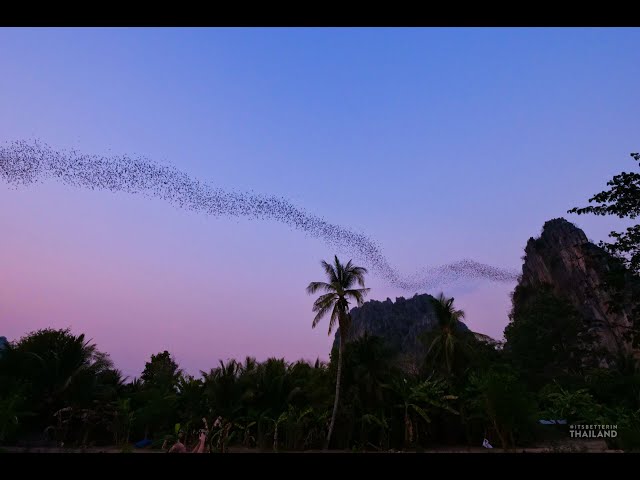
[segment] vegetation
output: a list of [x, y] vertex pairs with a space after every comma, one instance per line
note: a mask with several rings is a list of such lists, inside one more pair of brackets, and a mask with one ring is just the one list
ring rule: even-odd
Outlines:
[[[513, 295], [513, 309], [511, 313], [512, 322], [507, 325], [505, 332], [508, 352], [518, 370], [523, 373], [531, 389], [537, 389], [557, 378], [578, 377], [582, 372], [585, 361], [589, 356], [585, 348], [589, 334], [585, 329], [577, 312], [568, 302], [558, 298], [547, 288], [535, 289], [517, 286]], [[580, 337], [586, 342], [577, 342]]]
[[[505, 348], [456, 324], [463, 315], [452, 299], [441, 296], [433, 300], [439, 319], [438, 328], [423, 334], [426, 350], [419, 373], [403, 370], [383, 338], [367, 335], [335, 347], [330, 364], [270, 358], [261, 363], [248, 356], [243, 362], [231, 360], [200, 374], [199, 379], [182, 372], [168, 351], [152, 355], [140, 378], [126, 383], [105, 354], [89, 341], [66, 330], [42, 329], [8, 345], [0, 357], [0, 441], [4, 444], [75, 446], [116, 445], [120, 452], [131, 451], [133, 441], [147, 439], [152, 448], [171, 444], [181, 433], [189, 449], [197, 443], [198, 429], [212, 425], [207, 445], [211, 452], [224, 452], [233, 447], [266, 450], [304, 450], [324, 448], [331, 438], [333, 448], [357, 450], [422, 449], [428, 447], [466, 444], [478, 447], [486, 437], [494, 446], [510, 449], [545, 438], [546, 433], [538, 425], [538, 418], [563, 419], [575, 423], [618, 424], [618, 437], [609, 441], [613, 448], [635, 449], [640, 443], [640, 374], [629, 361], [622, 370], [601, 369], [577, 361], [587, 355], [576, 340], [580, 329], [569, 306], [545, 291], [534, 295], [519, 291], [507, 332]], [[347, 311], [341, 299], [353, 282], [344, 281], [352, 266], [338, 263], [325, 267], [336, 274], [323, 288], [331, 295], [319, 297], [316, 313], [331, 312], [334, 323], [348, 325]], [[356, 289], [356, 303], [366, 293]], [[336, 292], [328, 292], [333, 283]]]
[[453, 298], [447, 298], [441, 293], [433, 303], [435, 308], [438, 324], [434, 330], [425, 332], [423, 339], [427, 347], [426, 360], [428, 370], [430, 366], [435, 369], [440, 369], [443, 374], [450, 376], [454, 373], [455, 367], [464, 368], [468, 363], [474, 338], [473, 334], [461, 323], [465, 315], [464, 311], [456, 309]]
[[[596, 204], [581, 208], [576, 207], [568, 211], [568, 213], [602, 215], [612, 215], [633, 220], [640, 216], [640, 172], [621, 172], [606, 183], [611, 189], [600, 192], [589, 199], [589, 203]], [[603, 242], [600, 244], [613, 254], [623, 259], [626, 267], [636, 274], [640, 274], [640, 223], [627, 228], [625, 232], [611, 232], [610, 237], [615, 240], [610, 243]], [[640, 164], [640, 153], [630, 153], [631, 157]]]
[[342, 265], [336, 255], [332, 265], [323, 260], [321, 264], [327, 277], [328, 282], [311, 282], [307, 288], [307, 293], [311, 295], [319, 291], [324, 293], [314, 302], [313, 310], [316, 314], [312, 324], [313, 329], [323, 317], [330, 313], [328, 334], [330, 335], [337, 322], [340, 336], [338, 349], [339, 353], [338, 359], [334, 405], [325, 445], [328, 449], [335, 422], [339, 402], [342, 362], [345, 339], [350, 325], [349, 300], [355, 301], [359, 307], [364, 303], [364, 298], [369, 289], [363, 288], [352, 288], [356, 283], [364, 287], [364, 276], [367, 272], [366, 268], [355, 266], [349, 261], [346, 265]]

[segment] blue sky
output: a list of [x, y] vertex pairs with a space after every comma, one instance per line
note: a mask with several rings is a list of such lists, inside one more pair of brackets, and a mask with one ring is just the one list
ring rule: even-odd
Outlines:
[[[176, 166], [219, 187], [278, 195], [332, 222], [349, 226], [376, 239], [392, 263], [407, 274], [421, 267], [469, 258], [507, 268], [520, 268], [524, 245], [551, 218], [565, 215], [598, 241], [623, 223], [608, 219], [567, 216], [566, 209], [585, 203], [613, 175], [632, 166], [627, 154], [639, 149], [638, 93], [640, 29], [631, 29], [293, 28], [157, 29], [0, 29], [0, 129], [3, 140], [37, 138], [53, 146], [97, 153], [138, 154]], [[144, 358], [161, 349], [172, 348], [188, 368], [204, 368], [219, 358], [252, 354], [325, 359], [330, 345], [325, 328], [311, 330], [311, 299], [304, 294], [305, 284], [322, 276], [317, 262], [334, 254], [327, 246], [278, 224], [198, 217], [152, 200], [102, 192], [77, 191], [57, 185], [41, 185], [19, 192], [0, 187], [0, 222], [9, 234], [0, 262], [11, 266], [12, 286], [0, 310], [0, 333], [13, 338], [43, 324], [87, 331], [127, 369], [141, 369]], [[469, 326], [499, 338], [506, 323], [511, 285], [471, 284], [447, 290], [467, 310]], [[371, 277], [372, 299], [404, 294]], [[105, 293], [123, 289], [129, 309], [118, 309]], [[139, 348], [133, 340], [151, 329], [154, 334]], [[49, 272], [70, 276], [64, 289]], [[194, 331], [212, 340], [208, 343], [193, 340]], [[37, 309], [28, 299], [36, 292], [41, 301]], [[122, 339], [121, 328], [131, 328], [130, 340]], [[178, 316], [185, 330], [174, 326]]]

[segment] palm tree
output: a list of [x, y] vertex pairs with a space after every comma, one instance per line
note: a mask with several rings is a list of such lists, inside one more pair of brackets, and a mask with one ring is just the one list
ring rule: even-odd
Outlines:
[[465, 316], [465, 312], [457, 309], [454, 305], [454, 298], [446, 298], [442, 292], [433, 302], [438, 323], [437, 328], [427, 336], [428, 347], [427, 356], [439, 362], [443, 360], [447, 374], [451, 374], [455, 356], [460, 351], [467, 347], [468, 332], [460, 322]]
[[241, 364], [234, 359], [225, 362], [219, 359], [219, 366], [211, 369], [208, 373], [201, 370], [203, 380], [204, 394], [207, 400], [209, 409], [219, 415], [226, 419], [233, 419], [235, 415], [241, 408], [241, 395], [239, 379], [241, 371]]
[[335, 422], [339, 400], [342, 363], [344, 345], [351, 318], [349, 312], [349, 300], [354, 300], [358, 306], [362, 305], [369, 288], [351, 288], [357, 283], [360, 287], [364, 287], [364, 276], [368, 271], [364, 268], [353, 265], [351, 260], [345, 265], [341, 264], [337, 256], [334, 256], [334, 264], [332, 265], [323, 260], [321, 264], [329, 282], [311, 282], [306, 290], [309, 295], [314, 294], [319, 291], [324, 292], [314, 303], [312, 311], [317, 313], [311, 325], [313, 329], [324, 316], [331, 312], [330, 317], [328, 333], [330, 335], [337, 322], [339, 335], [339, 352], [335, 396], [332, 416], [324, 448], [328, 448]]
[[403, 410], [404, 434], [405, 446], [411, 446], [417, 438], [417, 418], [421, 418], [427, 423], [431, 423], [431, 419], [429, 415], [430, 411], [436, 409], [445, 410], [456, 415], [460, 414], [447, 404], [448, 401], [457, 399], [456, 396], [445, 394], [447, 387], [444, 381], [438, 379], [434, 380], [429, 379], [420, 381], [414, 378], [409, 379], [397, 377], [390, 387], [399, 398], [401, 402], [396, 407]]
[[131, 407], [131, 398], [119, 398], [112, 403], [113, 408], [112, 413], [112, 420], [110, 428], [114, 436], [114, 443], [118, 445], [129, 442], [129, 436], [131, 427], [135, 418], [135, 414]]

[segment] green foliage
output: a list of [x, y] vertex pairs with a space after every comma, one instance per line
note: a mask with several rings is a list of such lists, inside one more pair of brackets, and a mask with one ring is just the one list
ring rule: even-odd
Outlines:
[[409, 446], [420, 439], [420, 426], [422, 422], [427, 424], [431, 423], [431, 412], [435, 410], [445, 410], [458, 416], [458, 412], [448, 404], [458, 397], [446, 393], [446, 383], [442, 380], [420, 380], [416, 378], [396, 376], [392, 388], [398, 402], [395, 406], [402, 411], [404, 427], [404, 445]]
[[[596, 204], [581, 208], [573, 208], [567, 213], [605, 215], [612, 215], [622, 218], [636, 219], [640, 214], [640, 173], [632, 172], [621, 172], [606, 183], [610, 188], [595, 195], [589, 199], [589, 203]], [[610, 237], [615, 240], [610, 243], [601, 243], [607, 250], [623, 259], [627, 267], [636, 274], [640, 274], [640, 223], [630, 227], [624, 232], [611, 232]], [[630, 153], [631, 157], [640, 164], [640, 153]]]
[[472, 356], [472, 351], [475, 340], [474, 334], [464, 327], [461, 322], [465, 315], [464, 311], [457, 309], [454, 305], [454, 298], [447, 298], [441, 293], [433, 302], [434, 309], [439, 323], [436, 328], [423, 334], [422, 340], [427, 347], [424, 367], [427, 372], [434, 370], [449, 376], [463, 372]]
[[602, 408], [594, 399], [587, 389], [568, 390], [555, 382], [542, 388], [539, 394], [539, 399], [542, 418], [553, 419], [565, 419], [570, 423], [579, 424], [577, 423], [595, 424], [601, 418]]
[[533, 289], [517, 286], [513, 296], [513, 308], [510, 318], [510, 322], [505, 329], [506, 344], [505, 349], [513, 363], [526, 377], [531, 387], [538, 388], [554, 378], [580, 374], [587, 354], [577, 340], [581, 337], [584, 343], [588, 338], [578, 314], [568, 302], [558, 298], [549, 289]]
[[607, 437], [607, 443], [610, 448], [636, 452], [640, 451], [640, 410], [633, 410], [622, 407], [614, 407], [606, 409], [605, 413], [599, 422], [600, 424], [611, 425], [616, 425], [617, 429], [617, 435], [615, 438]]
[[116, 400], [113, 404], [114, 407], [113, 414], [114, 419], [113, 428], [115, 439], [115, 443], [118, 444], [122, 442], [128, 443], [129, 441], [131, 427], [135, 419], [135, 413], [131, 407], [131, 398], [121, 398]]
[[169, 351], [165, 351], [151, 356], [151, 361], [146, 363], [141, 378], [145, 386], [155, 388], [167, 392], [175, 391], [177, 387], [180, 378], [181, 372], [176, 362], [171, 357]]
[[620, 360], [615, 364], [619, 366], [627, 364], [632, 365], [627, 369], [619, 369], [597, 368], [586, 371], [584, 379], [584, 384], [598, 401], [600, 403], [604, 405], [616, 405], [631, 410], [635, 410], [640, 409], [640, 372], [637, 371], [633, 359], [629, 359], [627, 362]]
[[245, 419], [240, 419], [240, 421], [236, 423], [236, 427], [240, 432], [242, 440], [242, 445], [246, 447], [255, 447], [256, 443], [255, 435], [252, 434], [258, 422]]
[[178, 379], [177, 385], [176, 402], [176, 412], [179, 418], [184, 420], [185, 424], [194, 425], [198, 425], [202, 419], [202, 412], [206, 411], [206, 398], [203, 394], [203, 381], [200, 379], [196, 379], [189, 375], [181, 375]]
[[169, 352], [165, 351], [152, 356], [150, 361], [146, 363], [141, 378], [141, 382], [138, 383], [132, 396], [135, 407], [135, 413], [132, 419], [138, 435], [142, 434], [145, 439], [156, 436], [169, 430], [174, 424], [177, 417], [179, 385], [184, 386], [187, 381], [183, 380], [181, 372], [177, 364], [171, 357]]
[[[450, 299], [441, 295], [437, 309], [439, 324], [427, 341], [422, 370], [406, 371], [385, 339], [367, 334], [344, 344], [340, 361], [336, 361], [337, 347], [330, 364], [270, 358], [260, 363], [253, 357], [222, 362], [197, 378], [183, 373], [167, 351], [152, 356], [141, 377], [127, 383], [96, 346], [66, 330], [43, 330], [7, 346], [0, 360], [0, 441], [10, 443], [40, 436], [70, 447], [110, 444], [130, 452], [132, 441], [147, 437], [157, 449], [165, 440], [174, 442], [180, 432], [189, 451], [197, 444], [199, 427], [205, 426], [209, 451], [223, 453], [237, 447], [274, 451], [318, 449], [326, 445], [327, 434], [336, 418], [332, 441], [335, 448], [359, 451], [410, 448], [420, 450], [429, 444], [466, 443], [478, 446], [484, 437], [506, 449], [530, 442], [539, 418], [565, 418], [572, 422], [618, 424], [619, 437], [608, 440], [611, 448], [638, 449], [639, 442], [640, 376], [632, 359], [618, 359], [615, 370], [583, 365], [576, 339], [582, 333], [568, 305], [544, 291], [519, 291], [504, 351], [494, 341], [460, 327], [461, 313]], [[342, 385], [341, 403], [336, 407], [335, 385]]]
[[478, 417], [484, 419], [489, 428], [489, 433], [495, 435], [504, 449], [513, 448], [518, 441], [527, 441], [530, 437], [536, 420], [534, 415], [536, 406], [531, 395], [515, 373], [508, 368], [498, 367], [482, 372], [470, 374], [469, 383], [464, 394], [464, 398], [472, 412]]
[[393, 353], [384, 342], [382, 338], [366, 334], [361, 337], [345, 345], [344, 362], [344, 385], [345, 389], [358, 397], [358, 402], [366, 409], [375, 410], [384, 400], [385, 391], [384, 387], [390, 380], [393, 368], [391, 361]]
[[100, 415], [100, 408], [96, 408], [95, 400], [110, 401], [118, 395], [122, 380], [119, 372], [114, 370], [108, 355], [98, 351], [95, 345], [85, 339], [84, 335], [75, 336], [68, 330], [43, 329], [29, 334], [17, 341], [6, 346], [0, 359], [0, 402], [5, 403], [7, 417], [3, 422], [6, 437], [14, 433], [16, 425], [29, 431], [39, 426], [41, 435], [48, 425], [58, 425], [48, 431], [57, 430], [60, 442], [67, 439], [64, 434], [68, 429], [59, 427], [55, 414], [62, 410], [74, 413], [66, 422], [79, 424], [75, 441], [81, 442], [85, 441], [89, 429], [93, 427], [93, 420]]
[[12, 438], [14, 434], [18, 431], [20, 424], [20, 419], [28, 414], [23, 412], [21, 407], [24, 403], [24, 398], [18, 393], [13, 393], [4, 398], [0, 398], [0, 443], [4, 442]]

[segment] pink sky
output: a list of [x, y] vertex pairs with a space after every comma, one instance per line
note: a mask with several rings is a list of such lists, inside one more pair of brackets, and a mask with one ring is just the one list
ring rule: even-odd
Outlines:
[[[56, 148], [72, 148], [95, 154], [140, 154], [171, 165], [222, 188], [281, 196], [327, 221], [364, 232], [379, 243], [391, 264], [406, 273], [467, 258], [504, 268], [519, 268], [528, 237], [538, 235], [545, 221], [562, 215], [602, 189], [613, 174], [633, 168], [628, 152], [638, 151], [640, 63], [637, 58], [640, 30], [622, 29], [0, 29], [0, 141], [38, 138]], [[312, 299], [304, 293], [308, 282], [323, 279], [319, 261], [341, 253], [280, 224], [211, 218], [178, 210], [158, 200], [44, 184], [14, 191], [0, 182], [0, 334], [12, 340], [41, 327], [67, 327], [88, 334], [129, 377], [138, 376], [151, 354], [168, 349], [189, 373], [215, 366], [219, 359], [245, 356], [326, 359], [332, 342], [325, 322], [312, 331]], [[512, 285], [477, 283], [443, 288], [467, 313], [468, 327], [500, 339], [507, 321]], [[620, 221], [570, 216], [594, 240], [603, 239]], [[371, 298], [382, 300], [417, 293], [396, 291], [370, 275]]]

